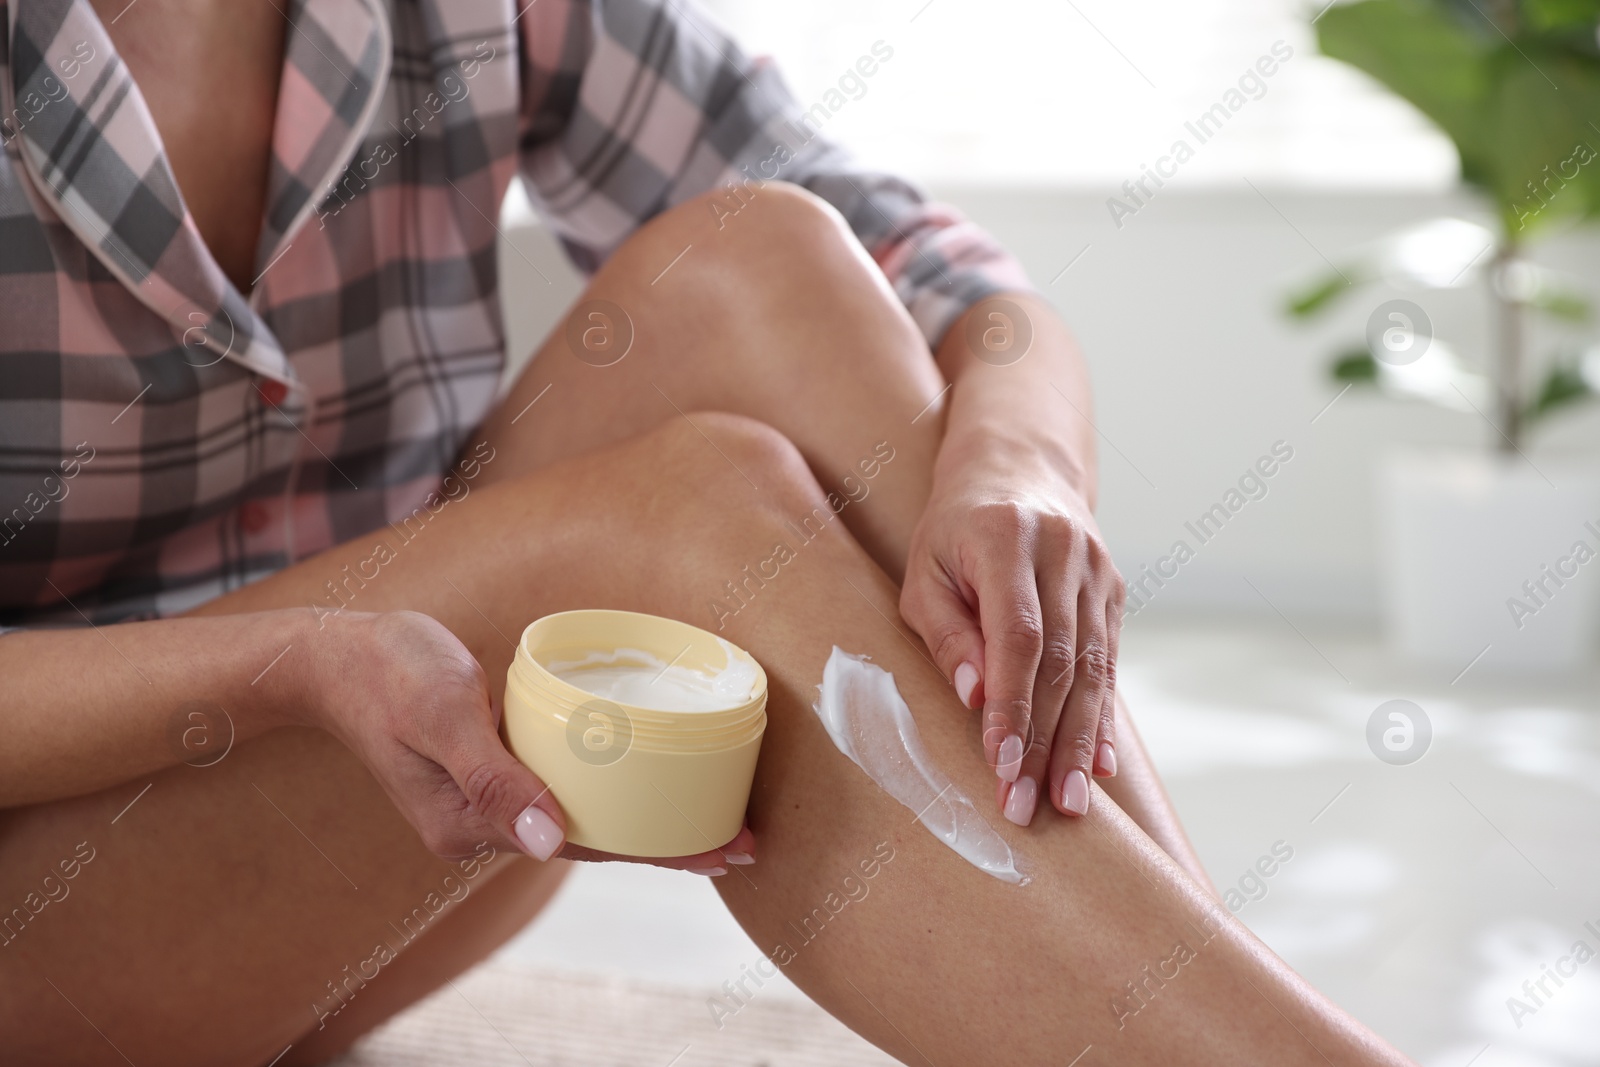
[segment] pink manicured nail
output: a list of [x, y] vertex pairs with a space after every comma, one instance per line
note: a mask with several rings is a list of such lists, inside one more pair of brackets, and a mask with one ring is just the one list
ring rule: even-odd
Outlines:
[[722, 866], [715, 866], [717, 867], [689, 869], [691, 873], [707, 877], [717, 877], [726, 874], [726, 868]]
[[953, 678], [954, 685], [960, 699], [965, 707], [972, 709], [971, 698], [979, 677], [977, 668], [969, 662], [963, 662], [956, 668]]
[[564, 838], [562, 831], [550, 815], [531, 803], [517, 818], [514, 827], [516, 836], [526, 852], [541, 861], [546, 861], [556, 854], [562, 846]]
[[1068, 772], [1064, 782], [1062, 792], [1063, 805], [1069, 812], [1080, 816], [1087, 813], [1089, 798], [1089, 785], [1087, 776], [1078, 768]]
[[1096, 758], [1096, 769], [1097, 773], [1108, 777], [1117, 774], [1117, 764], [1114, 747], [1108, 742], [1101, 742], [1098, 747]]
[[1009, 782], [1015, 782], [1020, 772], [1020, 765], [1024, 752], [1022, 739], [1014, 734], [1006, 737], [1000, 745], [996, 770], [1000, 779]]
[[750, 865], [755, 863], [755, 859], [753, 855], [744, 852], [728, 851], [723, 851], [722, 854], [726, 863], [736, 865]]
[[1011, 787], [1003, 811], [1004, 816], [1010, 821], [1020, 826], [1028, 826], [1035, 812], [1037, 800], [1037, 783], [1032, 776], [1021, 776]]

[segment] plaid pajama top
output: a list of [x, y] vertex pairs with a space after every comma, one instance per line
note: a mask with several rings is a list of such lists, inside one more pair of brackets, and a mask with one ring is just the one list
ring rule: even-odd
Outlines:
[[430, 496], [495, 397], [504, 340], [497, 293], [495, 217], [510, 180], [520, 172], [541, 215], [580, 267], [591, 271], [646, 219], [701, 192], [756, 173], [782, 143], [794, 156], [776, 176], [803, 185], [836, 205], [883, 269], [931, 344], [973, 300], [1027, 284], [1019, 268], [983, 233], [897, 179], [861, 169], [816, 131], [829, 106], [802, 111], [768, 61], [746, 57], [705, 17], [664, 0], [534, 0], [525, 7], [503, 0], [291, 0], [265, 207], [250, 296], [241, 296], [214, 261], [186, 210], [143, 98], [87, 0], [0, 0], [0, 496], [0, 625], [121, 621], [176, 613], [412, 512]]

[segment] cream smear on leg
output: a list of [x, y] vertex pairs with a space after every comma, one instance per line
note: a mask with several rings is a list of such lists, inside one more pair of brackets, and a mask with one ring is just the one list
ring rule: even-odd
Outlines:
[[1017, 869], [1011, 849], [933, 760], [924, 747], [913, 718], [890, 673], [870, 662], [866, 657], [847, 653], [834, 645], [824, 670], [819, 699], [813, 708], [838, 749], [859, 766], [881, 788], [917, 815], [920, 822], [946, 845], [982, 871], [1006, 882], [1022, 885], [1030, 880]]

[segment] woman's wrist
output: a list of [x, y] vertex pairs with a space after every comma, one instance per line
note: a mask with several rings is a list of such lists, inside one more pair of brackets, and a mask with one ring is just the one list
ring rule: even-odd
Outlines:
[[980, 416], [970, 412], [966, 418], [956, 419], [953, 412], [938, 458], [940, 464], [954, 470], [985, 467], [996, 470], [1018, 470], [1049, 473], [1077, 486], [1087, 482], [1087, 468], [1074, 445], [1050, 427], [1031, 420], [1020, 420], [1015, 416]]
[[1029, 320], [1030, 347], [1012, 363], [996, 364], [972, 350], [968, 317], [983, 314], [991, 301], [980, 301], [953, 325], [938, 348], [937, 361], [953, 385], [946, 428], [935, 468], [935, 493], [942, 481], [962, 482], [975, 477], [1063, 486], [1092, 505], [1096, 492], [1093, 425], [1089, 421], [1088, 377], [1075, 342], [1055, 312], [1035, 294], [1002, 294], [1001, 298], [1023, 309]]
[[320, 620], [308, 609], [290, 608], [260, 612], [259, 625], [250, 627], [254, 639], [245, 667], [250, 676], [234, 687], [243, 693], [243, 706], [254, 728], [247, 731], [255, 735], [284, 726], [314, 726], [320, 723], [320, 709], [331, 659], [336, 663], [341, 653], [354, 654], [354, 649], [342, 649], [330, 657], [334, 644], [347, 644], [339, 616], [326, 616]]
[[933, 496], [971, 484], [1027, 486], [1034, 492], [1068, 493], [1092, 505], [1094, 489], [1093, 473], [1064, 441], [1049, 432], [1037, 432], [1028, 425], [1003, 424], [1000, 420], [974, 420], [959, 424], [953, 419], [935, 462]]

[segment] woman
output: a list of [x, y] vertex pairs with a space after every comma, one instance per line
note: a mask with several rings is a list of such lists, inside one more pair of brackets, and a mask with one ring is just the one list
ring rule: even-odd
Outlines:
[[[3, 487], [19, 505], [0, 521], [6, 744], [0, 754], [0, 1038], [12, 1063], [317, 1064], [492, 950], [550, 898], [570, 860], [605, 858], [564, 843], [560, 805], [499, 743], [497, 697], [519, 628], [553, 610], [608, 606], [666, 614], [718, 630], [759, 657], [771, 678], [770, 721], [747, 823], [734, 841], [666, 864], [713, 876], [735, 917], [766, 947], [860, 863], [877, 859], [875, 892], [783, 966], [818, 1003], [904, 1062], [1067, 1062], [1088, 1048], [1123, 1063], [1404, 1063], [1307, 986], [1215, 902], [1112, 686], [1123, 590], [1094, 525], [1093, 435], [1084, 367], [1064, 327], [987, 237], [894, 179], [860, 170], [817, 133], [832, 105], [805, 108], [702, 18], [656, 0], [406, 3], [361, 0], [9, 0], [0, 214]], [[1033, 877], [1021, 888], [975, 872], [835, 750], [808, 707], [833, 644], [892, 670], [931, 751], [968, 794], [994, 793], [997, 825]], [[503, 352], [494, 266], [497, 204], [519, 169], [547, 221], [592, 278], [582, 301], [504, 398], [494, 398]], [[810, 513], [832, 520], [770, 568], [784, 525]], [[894, 60], [892, 42], [864, 47], [859, 78]]]

